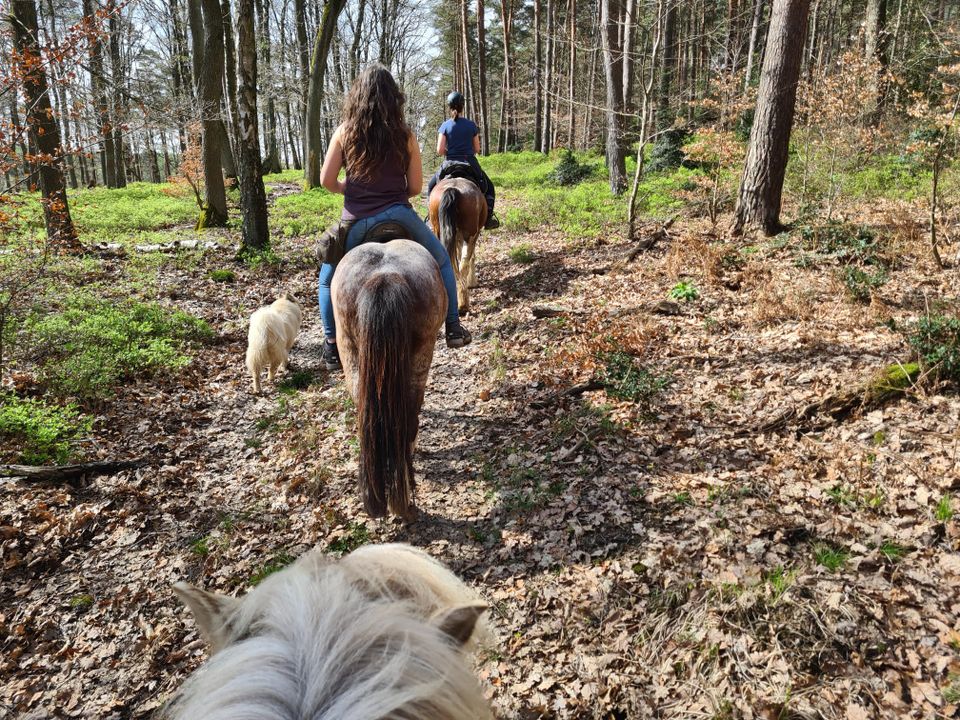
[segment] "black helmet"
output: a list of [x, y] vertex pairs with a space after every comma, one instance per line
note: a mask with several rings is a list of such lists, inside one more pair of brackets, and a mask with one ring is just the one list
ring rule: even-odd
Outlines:
[[463, 94], [458, 91], [452, 91], [447, 97], [447, 103], [448, 107], [455, 110], [462, 111], [464, 107], [465, 101]]

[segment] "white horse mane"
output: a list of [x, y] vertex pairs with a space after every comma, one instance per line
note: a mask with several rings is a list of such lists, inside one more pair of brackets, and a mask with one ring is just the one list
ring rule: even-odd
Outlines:
[[[402, 544], [364, 547], [337, 563], [312, 550], [289, 568], [270, 577], [221, 617], [221, 649], [189, 680], [172, 706], [172, 716], [184, 720], [413, 720], [423, 718], [468, 720], [493, 717], [459, 645], [430, 617], [464, 602], [477, 609], [477, 598], [452, 573], [420, 551]], [[176, 589], [185, 598], [187, 585]]]

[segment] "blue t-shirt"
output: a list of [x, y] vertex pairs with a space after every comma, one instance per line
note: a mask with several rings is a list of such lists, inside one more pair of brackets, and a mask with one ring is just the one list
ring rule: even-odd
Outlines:
[[447, 148], [446, 159], [466, 161], [475, 155], [473, 139], [478, 133], [477, 125], [472, 120], [462, 117], [447, 119], [438, 129], [438, 133], [447, 136]]

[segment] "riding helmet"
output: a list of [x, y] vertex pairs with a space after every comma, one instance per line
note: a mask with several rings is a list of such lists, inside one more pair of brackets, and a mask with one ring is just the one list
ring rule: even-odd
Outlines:
[[465, 101], [463, 94], [458, 91], [452, 91], [447, 97], [447, 105], [452, 109], [462, 111], [464, 107]]

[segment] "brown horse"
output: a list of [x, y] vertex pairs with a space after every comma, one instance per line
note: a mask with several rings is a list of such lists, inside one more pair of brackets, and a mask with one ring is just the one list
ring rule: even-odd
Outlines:
[[413, 241], [402, 239], [383, 244], [365, 243], [347, 253], [339, 264], [331, 287], [339, 350], [347, 386], [356, 406], [360, 445], [359, 474], [360, 491], [366, 510], [371, 517], [384, 517], [388, 511], [407, 520], [415, 517], [413, 452], [429, 369], [439, 328], [443, 325], [447, 310], [447, 295], [436, 263], [427, 250]]
[[429, 197], [429, 213], [434, 232], [439, 238], [449, 254], [457, 282], [459, 312], [465, 314], [470, 310], [469, 288], [476, 287], [475, 260], [476, 243], [487, 219], [488, 210], [485, 197], [475, 183], [463, 178], [450, 178], [439, 181]]

